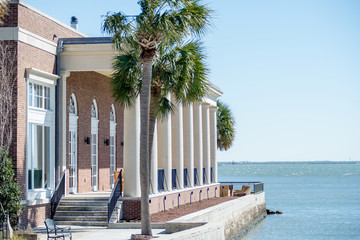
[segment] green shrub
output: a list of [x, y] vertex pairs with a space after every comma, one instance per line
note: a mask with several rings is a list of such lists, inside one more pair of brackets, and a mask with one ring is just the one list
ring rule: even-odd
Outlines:
[[[12, 167], [12, 160], [13, 159], [9, 158], [8, 151], [3, 147], [1, 147], [0, 166], [0, 201], [3, 206], [5, 211], [9, 214], [10, 220], [11, 225], [15, 227], [18, 222], [18, 215], [19, 210], [22, 210], [21, 201], [21, 197], [20, 199], [21, 192], [19, 184], [16, 183], [14, 176], [14, 171]], [[0, 215], [3, 214], [0, 210]]]

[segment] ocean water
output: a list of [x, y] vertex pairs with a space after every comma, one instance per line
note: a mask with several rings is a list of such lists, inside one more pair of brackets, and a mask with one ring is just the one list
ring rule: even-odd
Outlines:
[[219, 181], [262, 181], [264, 185], [267, 208], [273, 210], [283, 210], [283, 215], [270, 215], [264, 220], [253, 228], [251, 231], [240, 239], [245, 240], [333, 240], [342, 240], [355, 239], [360, 240], [360, 164], [316, 164], [306, 163], [292, 164], [284, 163], [250, 164], [220, 164], [218, 168], [218, 175]]

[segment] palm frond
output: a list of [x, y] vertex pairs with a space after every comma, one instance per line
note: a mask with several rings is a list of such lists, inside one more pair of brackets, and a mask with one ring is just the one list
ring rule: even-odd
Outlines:
[[114, 72], [112, 76], [111, 84], [113, 89], [113, 95], [116, 101], [118, 101], [122, 106], [129, 107], [131, 106], [138, 95], [140, 91], [141, 87], [141, 68], [138, 61], [138, 57], [133, 54], [129, 53], [127, 54], [123, 54], [116, 57], [114, 65]]
[[217, 103], [218, 110], [217, 111], [217, 144], [219, 149], [222, 150], [228, 150], [232, 145], [235, 138], [235, 120], [229, 107], [225, 104], [218, 100]]

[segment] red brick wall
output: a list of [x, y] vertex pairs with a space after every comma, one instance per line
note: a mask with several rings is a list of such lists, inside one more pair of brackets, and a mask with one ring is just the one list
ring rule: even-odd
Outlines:
[[30, 67], [34, 68], [51, 73], [55, 73], [55, 55], [49, 53], [36, 48], [22, 42], [17, 42], [18, 62], [18, 75], [16, 87], [17, 89], [17, 108], [16, 106], [17, 117], [14, 121], [15, 126], [13, 146], [16, 150], [13, 154], [13, 158], [16, 159], [16, 172], [18, 180], [21, 184], [21, 189], [23, 193], [22, 198], [26, 199], [25, 198], [26, 188], [26, 183], [25, 179], [26, 175], [26, 135], [27, 131], [26, 120], [27, 99], [26, 98], [27, 84], [25, 76], [25, 68]]
[[[26, 178], [26, 112], [26, 89], [25, 68], [32, 67], [50, 73], [56, 74], [56, 56], [52, 54], [22, 42], [15, 41], [11, 41], [14, 48], [17, 48], [17, 74], [14, 95], [14, 101], [15, 103], [13, 119], [13, 139], [11, 151], [11, 157], [13, 158], [16, 172], [16, 177], [21, 184], [22, 196], [24, 200], [26, 196]], [[60, 25], [52, 20], [47, 18], [20, 4], [9, 4], [9, 13], [4, 26], [11, 27], [18, 26], [56, 43], [58, 39], [54, 39], [52, 35], [56, 34], [58, 38], [71, 37], [80, 37], [79, 34]]]
[[64, 38], [83, 37], [79, 32], [68, 28], [51, 19], [50, 19], [43, 15], [38, 13], [27, 7], [23, 5], [19, 4], [9, 4], [9, 14], [5, 21], [4, 27], [20, 27], [24, 29], [42, 37], [48, 40], [56, 43], [59, 38]]
[[[22, 42], [15, 41], [11, 41], [12, 46], [17, 50], [17, 71], [16, 82], [14, 90], [13, 139], [10, 152], [14, 162], [14, 166], [17, 180], [20, 185], [22, 193], [21, 198], [26, 200], [26, 134], [27, 130], [26, 121], [26, 109], [27, 105], [26, 92], [27, 89], [25, 75], [25, 68], [35, 68], [50, 73], [56, 73], [56, 56], [52, 54]], [[5, 27], [20, 27], [24, 29], [56, 43], [58, 38], [75, 37], [82, 37], [79, 34], [28, 8], [20, 4], [9, 4], [9, 14], [5, 21]], [[34, 226], [38, 224], [43, 224], [44, 219], [48, 216], [48, 205], [43, 205], [27, 206], [20, 216], [24, 224], [30, 226]]]
[[126, 220], [140, 220], [141, 218], [141, 201], [139, 200], [124, 200], [123, 203], [123, 219]]
[[[121, 143], [123, 142], [123, 109], [118, 104], [114, 102], [110, 85], [110, 78], [95, 72], [72, 72], [67, 79], [67, 106], [69, 106], [69, 100], [73, 92], [75, 94], [78, 110], [78, 165], [78, 193], [91, 192], [91, 145], [84, 143], [84, 137], [91, 137], [91, 105], [94, 98], [97, 103], [99, 119], [98, 130], [98, 191], [110, 189], [110, 147], [104, 144], [104, 139], [109, 139], [110, 133], [110, 110], [111, 104], [114, 104], [117, 125], [116, 130], [116, 166], [119, 171], [123, 166], [123, 147]], [[67, 154], [67, 168], [70, 161]], [[68, 131], [68, 120], [69, 118], [67, 113], [67, 133]], [[67, 134], [67, 142], [69, 142], [69, 134]]]
[[32, 228], [40, 225], [44, 225], [44, 223], [45, 219], [50, 217], [51, 207], [50, 209], [50, 204], [40, 204], [42, 205], [26, 206], [25, 210], [22, 211], [20, 215], [20, 222], [21, 227], [28, 227]]

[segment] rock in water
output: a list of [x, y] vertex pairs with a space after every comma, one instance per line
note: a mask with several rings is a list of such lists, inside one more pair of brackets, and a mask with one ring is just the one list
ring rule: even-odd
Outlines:
[[275, 214], [275, 212], [271, 210], [267, 209], [266, 208], [267, 214], [267, 215], [271, 215]]
[[276, 214], [282, 214], [284, 213], [280, 210], [278, 210], [277, 209]]

